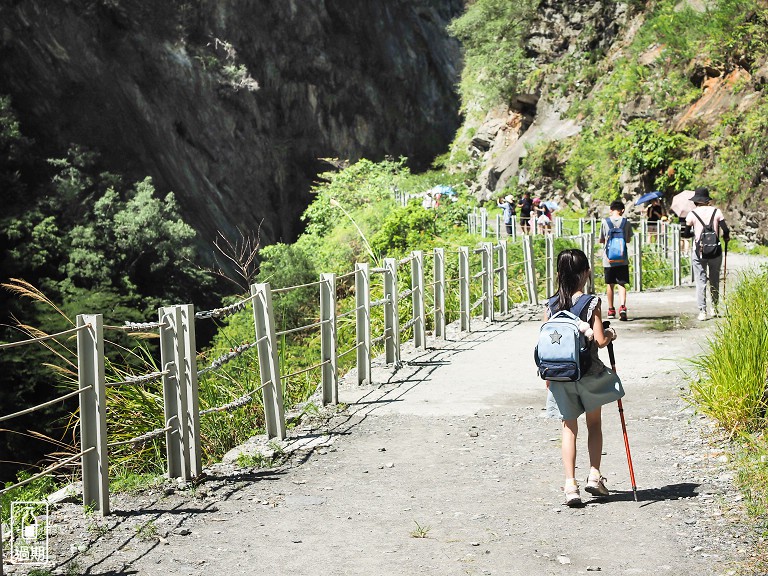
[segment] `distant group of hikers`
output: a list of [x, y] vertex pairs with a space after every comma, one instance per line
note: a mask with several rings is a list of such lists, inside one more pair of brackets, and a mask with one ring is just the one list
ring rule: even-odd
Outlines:
[[[562, 420], [562, 438], [561, 455], [565, 475], [564, 492], [566, 506], [575, 507], [583, 505], [576, 475], [576, 440], [578, 432], [578, 418], [585, 413], [588, 438], [587, 443], [590, 467], [583, 490], [597, 498], [610, 495], [600, 470], [603, 440], [601, 422], [601, 406], [621, 400], [624, 390], [620, 378], [600, 360], [596, 350], [610, 345], [618, 337], [615, 328], [604, 325], [600, 297], [583, 293], [590, 274], [589, 260], [583, 251], [574, 248], [561, 251], [557, 258], [557, 291], [547, 301], [535, 356], [541, 378], [545, 380], [548, 391], [547, 404], [549, 414]], [[719, 235], [728, 243], [730, 233], [721, 210], [711, 204], [708, 188], [697, 188], [691, 198], [694, 208], [680, 218], [682, 236], [693, 239], [695, 249], [691, 260], [695, 278], [699, 320], [707, 320], [706, 287], [710, 285], [713, 317], [718, 315], [720, 269], [723, 257]], [[627, 288], [629, 281], [627, 246], [633, 235], [632, 226], [624, 215], [625, 205], [619, 200], [610, 203], [610, 215], [602, 221], [598, 241], [604, 245], [603, 262], [608, 305], [607, 318], [616, 318], [614, 290], [618, 285], [619, 320], [627, 321]], [[656, 223], [666, 216], [659, 201], [651, 205]], [[628, 460], [634, 490], [634, 477], [627, 443]]]
[[501, 200], [497, 200], [497, 204], [502, 210], [502, 220], [504, 224], [508, 235], [513, 235], [513, 230], [515, 218], [517, 214], [517, 209], [520, 209], [520, 223], [522, 234], [529, 234], [534, 225], [544, 232], [551, 231], [552, 222], [553, 204], [543, 201], [540, 197], [531, 199], [531, 193], [526, 191], [517, 203], [512, 195], [507, 195]]

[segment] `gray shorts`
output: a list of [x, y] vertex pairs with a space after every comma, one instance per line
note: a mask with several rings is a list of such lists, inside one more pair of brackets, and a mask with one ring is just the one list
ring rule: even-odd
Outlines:
[[577, 419], [581, 414], [591, 411], [601, 406], [615, 401], [623, 397], [625, 393], [619, 377], [608, 368], [604, 368], [601, 372], [585, 376], [577, 382], [550, 382], [547, 400], [547, 413], [549, 417], [565, 420]]

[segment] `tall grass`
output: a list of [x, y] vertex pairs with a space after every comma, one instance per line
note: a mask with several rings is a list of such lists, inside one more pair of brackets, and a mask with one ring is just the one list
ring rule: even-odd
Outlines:
[[731, 435], [765, 430], [767, 422], [766, 418], [768, 374], [768, 309], [765, 297], [768, 280], [768, 267], [763, 267], [743, 273], [725, 303], [726, 314], [718, 323], [714, 332], [708, 339], [705, 353], [691, 362], [696, 370], [695, 378], [691, 384], [691, 400], [701, 412], [712, 417]]

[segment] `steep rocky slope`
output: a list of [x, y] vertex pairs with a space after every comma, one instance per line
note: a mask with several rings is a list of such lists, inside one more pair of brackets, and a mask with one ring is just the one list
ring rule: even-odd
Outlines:
[[[666, 2], [577, 1], [566, 3], [544, 0], [538, 4], [523, 42], [535, 73], [509, 102], [492, 107], [483, 117], [469, 118], [457, 139], [458, 147], [464, 147], [481, 167], [474, 192], [481, 199], [497, 198], [505, 187], [519, 191], [526, 187], [536, 194], [554, 198], [564, 204], [599, 214], [608, 198], [583, 183], [579, 168], [567, 167], [586, 138], [602, 144], [604, 150], [623, 137], [633, 138], [631, 122], [640, 121], [653, 128], [649, 138], [665, 139], [678, 147], [655, 165], [626, 167], [626, 156], [639, 158], [658, 142], [620, 143], [608, 154], [619, 171], [610, 175], [592, 168], [601, 158], [579, 157], [585, 179], [604, 176], [603, 191], [622, 196], [630, 206], [640, 194], [660, 187], [670, 197], [679, 189], [707, 185], [714, 189], [735, 228], [749, 240], [765, 242], [768, 237], [768, 156], [762, 153], [764, 134], [759, 125], [766, 99], [763, 91], [768, 81], [768, 60], [754, 49], [760, 40], [765, 8], [758, 1], [750, 8], [718, 55], [703, 51], [686, 58], [679, 55], [685, 51], [666, 45], [662, 34], [641, 34], [661, 5], [669, 5], [667, 19], [722, 17], [715, 1], [683, 0], [677, 4]], [[704, 42], [683, 27], [680, 40], [691, 46]], [[684, 177], [681, 167], [692, 172]], [[530, 162], [540, 164], [529, 171]], [[660, 27], [657, 19], [649, 28]]]
[[219, 229], [231, 236], [237, 228], [253, 231], [262, 222], [262, 241], [293, 240], [300, 226], [298, 217], [309, 201], [308, 188], [324, 157], [360, 158], [405, 155], [421, 166], [446, 149], [459, 124], [456, 83], [460, 61], [459, 44], [445, 33], [445, 25], [462, 10], [462, 0], [395, 0], [388, 2], [360, 2], [353, 0], [152, 2], [144, 0], [76, 0], [65, 2], [22, 0], [0, 4], [0, 94], [10, 95], [27, 134], [33, 137], [48, 157], [61, 157], [72, 142], [100, 152], [109, 170], [137, 179], [151, 174], [160, 192], [175, 191], [186, 219], [210, 241]]

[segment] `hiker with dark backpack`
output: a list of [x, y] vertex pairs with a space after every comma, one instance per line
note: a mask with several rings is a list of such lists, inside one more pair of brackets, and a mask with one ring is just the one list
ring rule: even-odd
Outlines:
[[619, 320], [627, 321], [627, 287], [629, 283], [629, 261], [627, 244], [631, 241], [633, 233], [632, 226], [624, 216], [625, 205], [619, 200], [615, 200], [610, 205], [610, 215], [602, 223], [598, 242], [604, 244], [603, 263], [609, 319], [616, 318], [616, 310], [614, 306], [614, 286], [618, 285], [619, 303]]
[[697, 206], [686, 216], [686, 226], [693, 229], [694, 245], [694, 252], [692, 256], [692, 264], [696, 285], [697, 303], [699, 311], [698, 320], [703, 321], [707, 319], [706, 292], [707, 283], [709, 283], [714, 316], [718, 316], [720, 270], [723, 258], [720, 236], [720, 231], [727, 246], [731, 234], [720, 209], [710, 205], [711, 200], [708, 188], [702, 187], [695, 190], [691, 200]]
[[[547, 404], [551, 414], [562, 419], [562, 440], [561, 453], [565, 476], [565, 503], [570, 507], [580, 506], [582, 502], [579, 487], [575, 477], [576, 461], [576, 441], [578, 430], [578, 418], [585, 413], [588, 436], [587, 444], [590, 464], [590, 469], [584, 490], [595, 496], [607, 496], [609, 492], [605, 485], [605, 479], [600, 470], [603, 443], [601, 409], [602, 405], [615, 401], [625, 395], [620, 379], [604, 365], [598, 356], [598, 349], [606, 346], [617, 338], [614, 328], [604, 329], [601, 317], [601, 303], [598, 297], [584, 294], [585, 286], [590, 276], [589, 260], [580, 249], [566, 249], [559, 254], [557, 260], [557, 293], [548, 299], [538, 346], [535, 355], [541, 377], [547, 381], [548, 395]], [[579, 333], [586, 337], [591, 335], [586, 344], [586, 358], [576, 350], [562, 354], [556, 353], [557, 343], [585, 342], [563, 323], [559, 329], [547, 330], [549, 322], [565, 321], [569, 318], [574, 319]], [[569, 356], [570, 362], [561, 361]]]

